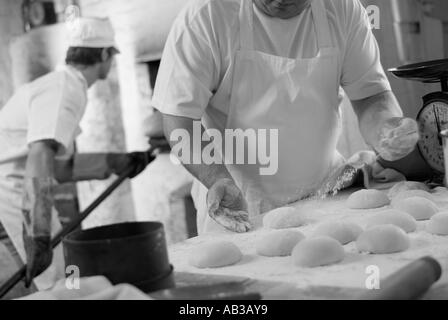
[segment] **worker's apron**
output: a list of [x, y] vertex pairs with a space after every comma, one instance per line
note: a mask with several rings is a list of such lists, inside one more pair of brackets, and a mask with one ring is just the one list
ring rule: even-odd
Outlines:
[[[249, 215], [253, 216], [287, 204], [295, 202], [315, 192], [322, 184], [334, 167], [342, 163], [342, 158], [336, 150], [337, 141], [340, 133], [339, 89], [337, 49], [332, 44], [329, 24], [323, 0], [314, 0], [311, 5], [319, 51], [316, 57], [308, 59], [294, 59], [268, 54], [254, 50], [253, 21], [253, 0], [242, 0], [239, 16], [240, 28], [240, 49], [236, 54], [233, 75], [226, 79], [232, 79], [230, 103], [226, 127], [232, 129], [278, 129], [278, 172], [273, 175], [260, 175], [261, 165], [225, 165], [243, 193], [248, 204]], [[192, 191], [198, 213], [198, 232], [209, 232], [223, 229], [207, 215], [206, 198], [207, 189], [196, 181]], [[213, 99], [222, 99], [219, 88]], [[253, 146], [249, 146], [249, 152], [256, 152]], [[226, 83], [220, 86], [230, 86]]]
[[[23, 186], [23, 177], [25, 170], [26, 157], [21, 160], [4, 164], [0, 164], [0, 220], [22, 261], [26, 261], [26, 257], [22, 235], [22, 225], [23, 221], [22, 214]], [[44, 290], [52, 287], [57, 280], [64, 277], [64, 264], [62, 251], [62, 247], [60, 244], [53, 252], [53, 262], [46, 271], [34, 279], [34, 283], [39, 290]], [[61, 226], [58, 220], [57, 210], [53, 210], [52, 230], [53, 234], [60, 230]], [[2, 275], [1, 278], [9, 277], [7, 275]]]

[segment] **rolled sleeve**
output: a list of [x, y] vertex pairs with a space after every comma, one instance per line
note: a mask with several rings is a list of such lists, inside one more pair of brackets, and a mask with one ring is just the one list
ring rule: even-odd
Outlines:
[[69, 150], [74, 140], [75, 134], [79, 128], [79, 122], [82, 114], [83, 106], [76, 102], [81, 98], [71, 97], [64, 88], [63, 83], [52, 88], [50, 87], [43, 90], [37, 94], [31, 99], [29, 107], [28, 121], [27, 144], [29, 145], [34, 142], [42, 140], [53, 140], [60, 144], [65, 150]]
[[380, 60], [380, 53], [378, 44], [372, 32], [370, 22], [366, 11], [359, 1], [350, 1], [353, 4], [351, 10], [348, 10], [346, 19], [347, 23], [347, 36], [348, 34], [346, 49], [343, 63], [341, 79], [341, 84], [348, 97], [352, 100], [361, 100], [391, 89], [390, 84], [386, 76]]
[[166, 114], [185, 117], [195, 119], [200, 119], [204, 113], [212, 95], [212, 89], [214, 80], [216, 73], [216, 66], [213, 55], [210, 49], [211, 45], [199, 31], [195, 31], [191, 26], [178, 23], [174, 25], [167, 40], [158, 74], [153, 96], [152, 103], [153, 107]]

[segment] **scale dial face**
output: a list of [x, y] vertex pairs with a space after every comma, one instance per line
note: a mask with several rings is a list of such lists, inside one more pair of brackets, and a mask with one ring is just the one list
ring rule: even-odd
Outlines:
[[445, 172], [443, 145], [443, 141], [438, 133], [448, 128], [448, 101], [437, 100], [433, 100], [426, 103], [420, 112], [417, 119], [419, 126], [421, 136], [418, 145], [420, 151], [422, 155], [431, 168], [441, 173]]

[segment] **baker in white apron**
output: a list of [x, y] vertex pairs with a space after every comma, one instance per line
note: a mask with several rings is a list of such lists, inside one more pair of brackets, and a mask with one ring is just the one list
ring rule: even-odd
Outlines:
[[56, 280], [65, 276], [61, 245], [52, 252], [50, 244], [51, 235], [59, 231], [61, 227], [53, 201], [53, 188], [58, 182], [77, 181], [108, 178], [112, 174], [119, 174], [133, 166], [131, 178], [143, 170], [149, 159], [142, 153], [117, 153], [75, 154], [74, 141], [81, 132], [79, 125], [84, 114], [87, 101], [87, 89], [98, 80], [107, 78], [113, 58], [118, 51], [115, 47], [114, 34], [109, 19], [87, 18], [75, 19], [75, 27], [69, 35], [69, 47], [66, 58], [67, 65], [19, 88], [0, 112], [0, 232], [1, 238], [0, 255], [10, 255], [6, 259], [17, 262], [0, 270], [0, 285], [10, 277], [24, 262], [28, 263], [26, 281], [29, 285], [33, 279], [38, 290], [49, 289]]
[[[242, 0], [239, 12], [239, 50], [235, 52], [234, 63], [230, 75], [226, 74], [210, 100], [210, 105], [215, 106], [226, 99], [230, 99], [225, 129], [278, 129], [278, 171], [272, 175], [260, 175], [261, 165], [238, 165], [226, 163], [226, 168], [232, 177], [215, 188], [214, 184], [209, 190], [197, 180], [194, 185], [192, 192], [198, 214], [198, 232], [207, 232], [223, 230], [223, 226], [234, 231], [246, 231], [250, 228], [233, 227], [224, 220], [234, 218], [244, 224], [246, 219], [237, 212], [248, 211], [250, 217], [274, 208], [290, 204], [309, 196], [319, 188], [333, 170], [345, 161], [336, 149], [341, 127], [339, 103], [340, 74], [340, 49], [335, 44], [336, 40], [332, 38], [325, 0], [301, 1], [295, 2], [311, 3], [311, 10], [318, 50], [318, 54], [310, 58], [293, 58], [275, 55], [257, 51], [254, 45], [254, 8], [252, 0]], [[231, 179], [241, 191], [246, 203], [229, 211], [226, 218], [217, 217], [216, 210], [217, 205], [211, 197], [216, 197], [215, 201], [224, 203], [222, 193], [228, 198], [232, 193], [239, 197], [230, 181]], [[165, 117], [180, 116], [189, 117], [188, 113], [181, 114], [164, 104], [162, 96], [171, 95], [170, 86], [163, 86], [166, 80], [163, 74], [160, 87], [156, 88], [154, 105], [164, 113]], [[407, 150], [399, 150], [405, 155], [412, 150], [418, 138], [418, 134], [414, 134], [406, 146]], [[217, 119], [212, 119], [205, 114], [202, 119], [205, 128], [213, 127], [213, 123]], [[401, 117], [400, 112], [391, 112], [392, 116]], [[415, 130], [415, 123], [411, 123], [409, 131]], [[265, 2], [268, 6], [270, 1], [259, 0], [254, 2]], [[166, 49], [167, 53], [171, 58], [172, 52]], [[162, 57], [162, 65], [159, 75], [164, 69]], [[230, 95], [225, 89], [231, 87]], [[171, 80], [176, 76], [176, 72], [172, 71], [173, 76]], [[387, 91], [387, 84], [383, 89]]]

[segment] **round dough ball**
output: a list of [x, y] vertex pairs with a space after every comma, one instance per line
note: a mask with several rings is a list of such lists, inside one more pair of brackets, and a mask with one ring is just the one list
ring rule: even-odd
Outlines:
[[235, 264], [241, 260], [242, 254], [240, 250], [236, 245], [231, 242], [225, 241], [214, 241], [199, 245], [190, 252], [189, 261], [190, 265], [194, 266], [198, 268], [213, 268], [226, 266]]
[[439, 186], [440, 187], [435, 187], [432, 191], [433, 194], [441, 194], [448, 193], [448, 189], [447, 187], [443, 187]]
[[275, 229], [282, 229], [299, 227], [305, 224], [305, 216], [303, 212], [295, 208], [289, 207], [282, 207], [269, 211], [263, 218], [263, 226], [268, 228]]
[[432, 201], [434, 201], [434, 197], [428, 192], [423, 190], [405, 190], [407, 191], [402, 191], [397, 194], [393, 197], [391, 201], [391, 205], [393, 206], [398, 202], [405, 199], [412, 197], [422, 197]]
[[448, 211], [444, 211], [436, 214], [432, 216], [427, 225], [427, 231], [430, 233], [438, 235], [448, 235]]
[[256, 244], [256, 251], [259, 255], [271, 257], [278, 256], [287, 256], [291, 255], [292, 249], [296, 246], [298, 242], [304, 239], [305, 237], [301, 232], [289, 230], [283, 230], [279, 231], [275, 231], [268, 234], [259, 240]]
[[392, 210], [386, 210], [378, 213], [371, 217], [367, 221], [367, 228], [379, 225], [384, 225], [389, 224], [394, 225], [400, 228], [407, 233], [415, 231], [417, 226], [416, 221], [411, 215], [405, 212], [391, 209]]
[[314, 231], [313, 236], [327, 236], [334, 239], [338, 241], [342, 244], [346, 244], [356, 240], [358, 236], [362, 233], [363, 229], [358, 225], [354, 223], [349, 222], [337, 221], [332, 222], [324, 222], [318, 225]]
[[409, 198], [398, 200], [400, 201], [395, 201], [393, 207], [398, 210], [408, 213], [412, 216], [417, 220], [427, 220], [431, 218], [435, 214], [440, 211], [435, 203], [425, 198], [421, 197], [409, 197]]
[[363, 252], [367, 252], [377, 254], [383, 254], [400, 252], [408, 249], [410, 245], [410, 241], [408, 235], [399, 227], [390, 224], [388, 225], [379, 225], [366, 230], [360, 235], [356, 242], [358, 251]]
[[363, 189], [358, 191], [351, 194], [347, 200], [347, 206], [352, 209], [370, 209], [382, 207], [388, 205], [390, 202], [390, 200], [384, 192], [378, 190], [372, 189]]
[[344, 259], [344, 250], [341, 244], [333, 238], [322, 236], [320, 237], [314, 237], [300, 241], [295, 247], [292, 252], [292, 258], [295, 265], [302, 267], [312, 267], [323, 266], [339, 262]]
[[430, 188], [425, 184], [421, 182], [411, 181], [402, 181], [397, 183], [389, 190], [388, 194], [389, 198], [393, 198], [394, 197], [399, 193], [403, 191], [414, 190], [422, 190], [428, 192], [430, 191]]

